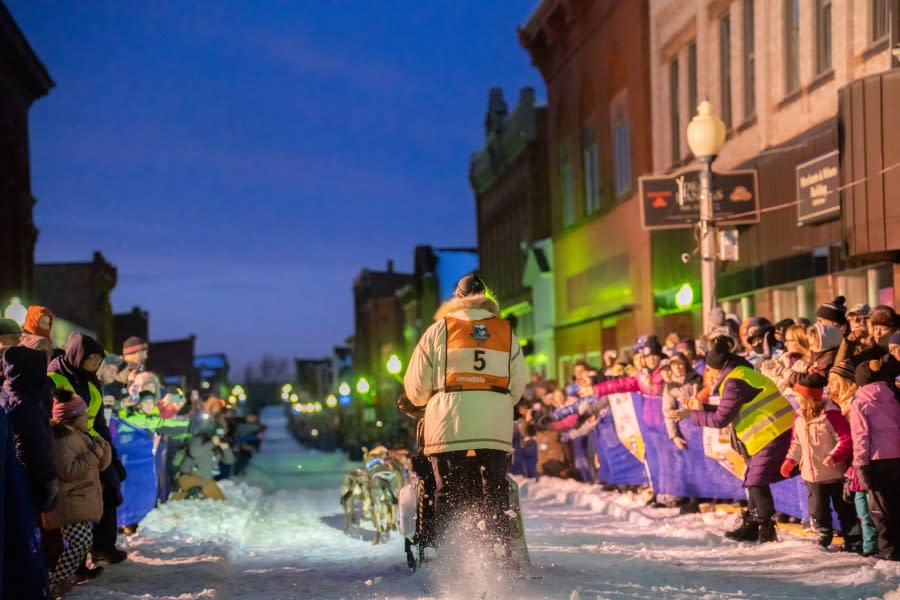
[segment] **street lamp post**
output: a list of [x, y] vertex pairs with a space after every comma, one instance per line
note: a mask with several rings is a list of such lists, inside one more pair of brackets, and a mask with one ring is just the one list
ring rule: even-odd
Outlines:
[[712, 105], [707, 99], [698, 104], [698, 112], [687, 126], [687, 142], [692, 153], [701, 164], [700, 183], [700, 241], [703, 333], [708, 333], [710, 314], [716, 303], [716, 229], [713, 210], [712, 172], [711, 166], [725, 141], [725, 126], [721, 119], [714, 113]]

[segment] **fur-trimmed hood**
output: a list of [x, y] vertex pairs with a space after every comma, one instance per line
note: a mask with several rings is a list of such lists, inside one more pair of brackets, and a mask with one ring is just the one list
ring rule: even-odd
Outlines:
[[499, 307], [495, 301], [482, 294], [476, 294], [460, 298], [456, 297], [452, 298], [441, 305], [436, 312], [433, 320], [438, 321], [450, 314], [459, 310], [476, 309], [482, 309], [488, 311], [497, 316], [500, 315]]

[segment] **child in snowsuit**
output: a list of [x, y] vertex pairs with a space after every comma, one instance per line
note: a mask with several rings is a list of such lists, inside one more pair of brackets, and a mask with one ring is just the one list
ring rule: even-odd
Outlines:
[[793, 388], [801, 406], [795, 415], [790, 447], [780, 473], [785, 477], [789, 477], [795, 466], [799, 463], [801, 475], [808, 489], [808, 503], [812, 527], [817, 543], [825, 548], [829, 547], [833, 538], [831, 504], [838, 516], [845, 541], [843, 550], [856, 550], [860, 540], [858, 523], [854, 508], [843, 499], [843, 476], [847, 469], [852, 452], [852, 444], [849, 425], [837, 406], [829, 400], [823, 400], [823, 388], [795, 384]]
[[59, 481], [59, 497], [56, 507], [51, 511], [42, 514], [43, 527], [47, 529], [61, 529], [65, 547], [57, 562], [56, 567], [50, 574], [50, 582], [57, 596], [64, 594], [70, 587], [69, 581], [90, 550], [93, 538], [92, 525], [100, 519], [103, 513], [103, 504], [100, 472], [110, 465], [113, 454], [108, 443], [102, 437], [88, 435], [87, 405], [80, 397], [65, 389], [58, 388], [53, 391], [52, 420], [52, 454]]

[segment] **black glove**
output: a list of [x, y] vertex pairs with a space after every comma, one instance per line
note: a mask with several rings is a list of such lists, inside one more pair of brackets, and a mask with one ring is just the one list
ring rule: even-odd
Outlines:
[[859, 483], [863, 490], [867, 491], [871, 489], [870, 469], [868, 465], [864, 465], [856, 468], [855, 470], [857, 477]]
[[127, 477], [127, 471], [124, 466], [118, 458], [112, 461], [112, 465], [116, 472], [119, 480], [121, 482], [125, 481]]
[[844, 478], [843, 482], [842, 497], [844, 501], [852, 505], [854, 504], [855, 492], [850, 489], [851, 483], [851, 478]]

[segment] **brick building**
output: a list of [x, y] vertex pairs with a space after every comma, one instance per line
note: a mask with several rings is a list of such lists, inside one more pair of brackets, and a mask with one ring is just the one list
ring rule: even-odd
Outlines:
[[57, 263], [37, 264], [34, 269], [34, 290], [32, 303], [47, 306], [60, 318], [73, 323], [80, 328], [90, 330], [107, 351], [122, 351], [114, 348], [113, 317], [110, 295], [117, 282], [117, 269], [108, 263], [100, 252], [94, 252], [92, 262]]
[[[522, 88], [516, 105], [510, 113], [501, 88], [490, 89], [485, 125], [484, 147], [471, 158], [469, 179], [476, 198], [480, 272], [495, 293], [504, 316], [514, 316], [516, 335], [526, 343], [527, 357], [533, 364], [535, 357], [542, 356], [546, 374], [546, 362], [555, 362], [554, 337], [552, 327], [537, 331], [534, 324], [545, 316], [534, 313], [552, 311], [552, 304], [535, 305], [532, 289], [533, 282], [524, 280], [526, 264], [535, 244], [551, 235], [551, 209], [547, 154], [547, 108], [535, 104], [535, 91], [531, 88]], [[549, 321], [553, 322], [555, 315], [549, 315]]]
[[547, 85], [547, 157], [550, 183], [556, 350], [559, 377], [567, 377], [575, 360], [585, 357], [597, 363], [602, 349], [631, 345], [638, 335], [654, 329], [654, 312], [650, 266], [650, 235], [641, 228], [636, 177], [652, 169], [652, 145], [650, 114], [652, 92], [649, 74], [649, 16], [647, 0], [620, 2], [612, 0], [543, 0], [519, 34], [521, 45], [527, 50]]
[[[741, 315], [763, 314], [775, 319], [793, 316], [811, 316], [817, 304], [842, 293], [850, 302], [895, 303], [893, 290], [900, 237], [897, 224], [900, 213], [900, 169], [881, 173], [892, 162], [900, 162], [900, 145], [887, 131], [898, 131], [897, 119], [871, 108], [900, 103], [897, 72], [886, 72], [892, 66], [890, 23], [900, 12], [896, 0], [829, 2], [739, 0], [695, 1], [662, 0], [652, 3], [650, 11], [650, 58], [653, 124], [653, 168], [656, 173], [671, 172], [692, 161], [684, 134], [698, 99], [707, 95], [726, 124], [728, 137], [714, 165], [714, 172], [746, 167], [757, 170], [761, 213], [759, 224], [739, 227], [740, 260], [722, 264], [718, 280], [718, 296], [726, 308]], [[677, 256], [693, 246], [689, 231], [654, 233], [654, 290], [669, 287], [686, 278], [697, 278], [698, 265], [679, 266]], [[861, 178], [866, 182], [838, 194], [838, 187]], [[871, 246], [852, 242], [870, 236], [880, 241]], [[868, 155], [864, 154], [864, 131], [871, 136]], [[866, 122], [861, 115], [866, 101], [870, 108]], [[839, 117], [839, 98], [844, 109]]]
[[0, 258], [0, 308], [5, 307], [12, 296], [20, 296], [26, 304], [33, 300], [34, 249], [38, 233], [32, 218], [32, 211], [35, 200], [31, 192], [29, 154], [28, 111], [34, 101], [47, 94], [54, 84], [48, 72], [33, 50], [4, 5], [0, 2]]
[[[192, 334], [183, 339], [149, 342], [147, 369], [156, 372], [165, 384], [176, 385], [185, 390], [200, 389], [198, 371], [195, 365], [195, 354], [196, 336]], [[218, 389], [210, 388], [214, 392], [219, 393]]]

